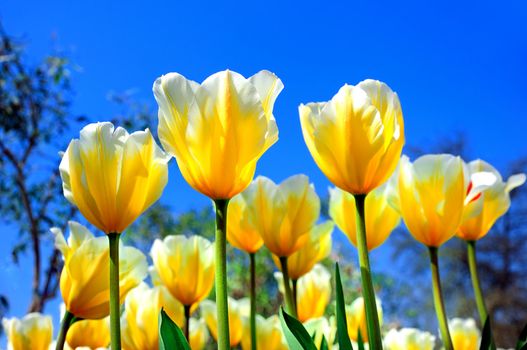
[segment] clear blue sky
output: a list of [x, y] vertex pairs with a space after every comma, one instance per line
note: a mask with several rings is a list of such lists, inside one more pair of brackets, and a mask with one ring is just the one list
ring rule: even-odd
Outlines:
[[[340, 2], [306, 1], [296, 3], [287, 1], [233, 2], [177, 1], [40, 1], [6, 0], [0, 10], [0, 16], [8, 33], [26, 37], [31, 59], [36, 60], [56, 45], [65, 50], [82, 69], [74, 75], [75, 100], [74, 111], [88, 115], [93, 121], [110, 119], [116, 110], [107, 99], [108, 92], [133, 89], [138, 100], [155, 105], [151, 90], [152, 82], [161, 74], [176, 71], [198, 82], [214, 72], [228, 68], [249, 76], [262, 69], [270, 69], [281, 78], [286, 86], [274, 107], [281, 139], [260, 160], [257, 172], [279, 181], [292, 174], [305, 173], [314, 181], [319, 194], [324, 195], [329, 184], [313, 162], [303, 142], [296, 107], [303, 102], [329, 100], [344, 83], [355, 84], [368, 77], [386, 81], [399, 95], [403, 107], [408, 145], [425, 145], [460, 129], [470, 138], [471, 153], [504, 169], [508, 161], [526, 152], [527, 115], [525, 104], [527, 97], [527, 3], [523, 1], [450, 1], [422, 2], [344, 1]], [[25, 259], [20, 268], [9, 267], [9, 250], [16, 237], [9, 228], [0, 248], [1, 280], [0, 293], [7, 293], [12, 303], [11, 313], [20, 316], [25, 310], [29, 296], [29, 260]], [[169, 186], [162, 200], [180, 211], [209, 204], [206, 199], [189, 188], [172, 165]], [[374, 260], [384, 260], [382, 247], [374, 256]], [[13, 287], [5, 286], [6, 276], [14, 281]]]

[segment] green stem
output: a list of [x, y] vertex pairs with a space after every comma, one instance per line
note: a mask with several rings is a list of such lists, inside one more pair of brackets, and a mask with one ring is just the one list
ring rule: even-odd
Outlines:
[[119, 240], [120, 234], [115, 232], [108, 233], [109, 243], [110, 267], [110, 323], [111, 345], [111, 350], [121, 350], [120, 318], [120, 303], [119, 280]]
[[[467, 241], [467, 252], [468, 260], [472, 283], [473, 288], [475, 296], [475, 299], [478, 311], [480, 317], [480, 321], [482, 325], [487, 321], [488, 315], [482, 291], [480, 285], [478, 273], [477, 269], [476, 252], [476, 241]], [[491, 337], [491, 349], [496, 349], [496, 346], [492, 334]]]
[[357, 243], [359, 262], [361, 273], [361, 279], [366, 313], [368, 341], [370, 345], [370, 349], [382, 349], [382, 342], [380, 330], [375, 293], [373, 287], [367, 244], [365, 221], [365, 203], [366, 195], [354, 195], [356, 206]]
[[295, 310], [298, 310], [297, 293], [297, 285], [298, 279], [293, 279], [292, 282], [292, 287], [293, 301], [295, 308]]
[[221, 200], [215, 200], [216, 222], [215, 261], [216, 270], [215, 277], [217, 316], [218, 323], [217, 328], [217, 334], [218, 350], [228, 350], [230, 347], [229, 328], [228, 315], [227, 271], [226, 248], [226, 232], [227, 216], [228, 200]]
[[70, 312], [66, 310], [66, 311], [62, 320], [61, 327], [58, 336], [56, 344], [56, 350], [63, 350], [66, 340], [67, 333], [69, 328], [73, 322], [72, 322], [74, 319], [74, 315]]
[[293, 298], [287, 264], [287, 257], [279, 257], [283, 278], [283, 282], [285, 294], [284, 299], [285, 297], [285, 304], [287, 313], [297, 318], [296, 307], [295, 309]]
[[185, 322], [184, 333], [185, 337], [190, 344], [190, 337], [189, 339], [190, 329], [190, 313], [191, 305], [184, 305], [184, 312]]
[[251, 350], [257, 350], [257, 345], [256, 316], [256, 270], [255, 257], [255, 253], [249, 253], [250, 261], [250, 323], [251, 345]]
[[448, 322], [446, 314], [445, 309], [442, 293], [439, 269], [438, 260], [438, 247], [429, 247], [429, 250], [432, 276], [434, 304], [438, 321], [441, 334], [441, 337], [445, 350], [454, 350], [448, 326]]

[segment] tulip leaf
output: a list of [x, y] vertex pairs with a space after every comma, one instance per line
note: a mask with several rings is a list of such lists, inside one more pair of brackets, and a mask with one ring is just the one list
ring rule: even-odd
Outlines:
[[362, 336], [360, 329], [358, 331], [358, 350], [365, 350], [364, 344]]
[[487, 317], [484, 324], [482, 332], [482, 336], [480, 346], [480, 350], [490, 350], [492, 349], [491, 345], [492, 341], [491, 331], [489, 317]]
[[320, 348], [320, 350], [329, 350], [328, 344], [324, 335], [322, 337]]
[[516, 346], [516, 350], [527, 350], [527, 323], [520, 334], [519, 339]]
[[336, 308], [337, 330], [337, 337], [340, 350], [353, 350], [353, 349], [348, 333], [346, 316], [345, 309], [345, 304], [338, 263], [337, 262], [335, 266], [336, 284]]
[[279, 314], [280, 319], [283, 331], [288, 344], [291, 350], [317, 350], [313, 340], [307, 331], [304, 327], [301, 322], [296, 319], [288, 314], [281, 308]]
[[183, 333], [176, 323], [173, 322], [163, 309], [161, 309], [159, 317], [159, 350], [171, 350], [176, 349], [187, 350], [191, 350], [191, 349]]

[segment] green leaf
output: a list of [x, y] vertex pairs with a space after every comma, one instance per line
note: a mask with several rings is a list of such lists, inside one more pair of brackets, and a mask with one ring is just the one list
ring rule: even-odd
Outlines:
[[337, 330], [337, 337], [340, 350], [353, 350], [353, 349], [348, 333], [346, 316], [345, 309], [345, 304], [338, 263], [337, 262], [335, 266], [336, 282], [336, 308]]
[[311, 337], [307, 331], [303, 326], [301, 322], [296, 319], [288, 314], [281, 307], [279, 314], [283, 331], [290, 349], [293, 350], [317, 350], [317, 349]]
[[365, 350], [364, 344], [360, 330], [359, 328], [358, 333], [358, 350]]
[[183, 333], [179, 327], [173, 322], [163, 309], [161, 309], [159, 317], [159, 350], [171, 350], [178, 349], [185, 350], [191, 350], [191, 349]]
[[321, 341], [320, 350], [329, 350], [328, 344], [324, 335], [323, 336]]
[[487, 350], [492, 349], [491, 346], [492, 341], [491, 330], [490, 326], [489, 317], [485, 320], [484, 326], [482, 331], [482, 335], [480, 347], [480, 350]]
[[516, 347], [517, 350], [527, 350], [527, 323], [521, 332]]

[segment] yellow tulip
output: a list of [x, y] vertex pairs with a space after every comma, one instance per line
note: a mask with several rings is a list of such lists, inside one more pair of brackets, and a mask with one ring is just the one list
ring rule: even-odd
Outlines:
[[153, 90], [159, 109], [159, 121], [158, 134], [164, 149], [175, 158], [185, 180], [196, 190], [213, 199], [229, 199], [244, 190], [252, 180], [258, 160], [268, 148], [278, 140], [278, 130], [273, 113], [274, 103], [284, 84], [271, 72], [261, 71], [248, 79], [237, 73], [227, 70], [208, 77], [201, 85], [186, 78], [175, 72], [160, 77], [154, 82]]
[[241, 193], [230, 199], [227, 217], [227, 239], [231, 245], [250, 254], [255, 254], [260, 248], [264, 244], [252, 215], [254, 210], [250, 207], [251, 203], [247, 203], [243, 195]]
[[304, 322], [304, 326], [310, 335], [310, 336], [314, 337], [314, 341], [317, 349], [321, 349], [322, 337], [326, 339], [329, 349], [335, 349], [332, 345], [334, 343], [337, 330], [336, 327], [336, 321], [333, 315], [329, 320], [324, 317], [313, 318], [308, 320]]
[[[323, 316], [330, 299], [331, 293], [331, 282], [330, 284], [331, 275], [325, 267], [317, 263], [310, 272], [309, 272], [297, 280], [297, 319], [303, 322], [313, 318], [317, 318]], [[275, 272], [274, 275], [277, 281], [280, 292], [284, 295], [283, 277], [281, 272]]]
[[[243, 324], [242, 319], [247, 316], [247, 306], [246, 308], [247, 300], [243, 299], [239, 301], [229, 297], [228, 302], [229, 337], [230, 344], [231, 348], [237, 346], [241, 341], [243, 333]], [[204, 300], [200, 306], [201, 314], [208, 327], [209, 330], [213, 338], [217, 341], [217, 326], [216, 307], [216, 303], [210, 300]]]
[[387, 350], [433, 350], [435, 345], [435, 336], [430, 333], [413, 328], [403, 328], [399, 330], [392, 329], [387, 333], [384, 339], [384, 348]]
[[427, 155], [419, 158], [412, 164], [406, 156], [401, 159], [400, 169], [398, 179], [398, 204], [401, 215], [408, 229], [415, 239], [429, 247], [438, 247], [451, 238], [456, 232], [461, 222], [464, 208], [465, 196], [465, 183], [463, 162], [459, 157], [443, 154], [441, 155]]
[[152, 257], [155, 268], [160, 279], [174, 297], [184, 305], [193, 307], [207, 297], [213, 287], [215, 270], [214, 265], [214, 244], [200, 236], [196, 236], [186, 237], [182, 235], [168, 236], [162, 241], [158, 239], [155, 240], [150, 253]]
[[52, 318], [38, 313], [31, 313], [26, 315], [22, 319], [14, 318], [4, 318], [2, 322], [5, 333], [7, 337], [7, 345], [9, 350], [48, 350], [52, 342], [53, 331]]
[[121, 233], [139, 216], [155, 202], [159, 199], [168, 180], [168, 172], [167, 163], [169, 158], [157, 145], [148, 129], [130, 134], [123, 128], [116, 128], [109, 122], [88, 124], [80, 131], [80, 138], [71, 141], [60, 163], [60, 169], [65, 197], [74, 204], [89, 222], [106, 233]]
[[329, 102], [301, 104], [299, 108], [300, 119], [305, 142], [317, 165], [334, 185], [352, 194], [366, 194], [378, 187], [388, 179], [395, 169], [399, 160], [405, 140], [404, 135], [404, 126], [402, 112], [398, 96], [385, 84], [379, 81], [367, 79], [354, 86], [344, 85]]
[[189, 339], [190, 346], [192, 350], [203, 350], [206, 344], [209, 339], [209, 333], [206, 324], [203, 319], [197, 319], [191, 318], [189, 327], [190, 329]]
[[[331, 251], [332, 242], [331, 235], [335, 224], [331, 221], [327, 221], [323, 223], [315, 226], [311, 230], [307, 241], [302, 248], [288, 257], [287, 263], [289, 276], [292, 280], [297, 280], [312, 270], [315, 265], [329, 255]], [[273, 259], [277, 267], [281, 270], [281, 265], [277, 257], [273, 255]]]
[[249, 221], [256, 227], [268, 249], [275, 255], [279, 257], [288, 257], [300, 249], [307, 241], [310, 232], [315, 225], [320, 213], [320, 201], [313, 186], [309, 184], [309, 179], [304, 175], [295, 175], [283, 181], [280, 185], [276, 185], [273, 181], [265, 177], [259, 176], [253, 182], [241, 195], [249, 208]]
[[[260, 315], [256, 315], [257, 333], [256, 340], [257, 338], [257, 349], [285, 350], [289, 349], [285, 340], [282, 330], [279, 318], [275, 315], [265, 318]], [[243, 318], [243, 337], [241, 341], [242, 350], [251, 350], [250, 324], [248, 318]]]
[[[351, 305], [346, 305], [346, 312], [348, 333], [350, 338], [354, 341], [358, 341], [359, 330], [364, 342], [368, 342], [368, 335], [367, 330], [366, 315], [364, 303], [364, 299], [361, 297], [359, 297], [353, 301]], [[377, 308], [379, 319], [380, 324], [382, 327], [382, 320], [383, 316], [382, 307], [380, 302], [377, 298]]]
[[[400, 223], [400, 214], [389, 203], [389, 198], [392, 197], [395, 190], [391, 183], [386, 183], [368, 194], [365, 201], [365, 219], [367, 248], [370, 251], [381, 245], [388, 237], [391, 233]], [[332, 188], [330, 192], [329, 214], [341, 231], [346, 234], [351, 243], [357, 247], [356, 214], [356, 209], [354, 196], [337, 188]]]
[[168, 315], [174, 322], [180, 326], [184, 324], [183, 306], [169, 294], [167, 290], [161, 286], [149, 288], [144, 282], [137, 287], [130, 291], [125, 300], [125, 308], [121, 318], [122, 339], [123, 347], [127, 350], [157, 350], [159, 347], [159, 334], [158, 322], [160, 310], [164, 308]]
[[[99, 319], [109, 315], [109, 300], [110, 296], [108, 272], [109, 258], [109, 249], [106, 237], [96, 237], [85, 227], [74, 221], [69, 221], [70, 235], [67, 242], [60, 229], [56, 228], [51, 229], [55, 236], [55, 247], [63, 253], [64, 265], [60, 279], [60, 287], [63, 299], [67, 310], [75, 316], [84, 319]], [[120, 300], [123, 301], [127, 293], [141, 282], [147, 275], [147, 265], [146, 258], [138, 249], [125, 246], [120, 242], [120, 252], [119, 261], [120, 269], [119, 274]]]
[[69, 348], [74, 350], [83, 349], [88, 349], [92, 350], [101, 349], [105, 349], [110, 343], [110, 338], [109, 317], [97, 320], [80, 320], [73, 323], [68, 330], [66, 337], [66, 344], [65, 348]]
[[[475, 192], [470, 201], [466, 204], [463, 221], [457, 232], [458, 237], [468, 241], [474, 241], [478, 240], [486, 235], [499, 217], [505, 214], [510, 206], [510, 191], [515, 188], [522, 185], [525, 181], [525, 174], [518, 174], [511, 176], [505, 183], [499, 172], [489, 164], [481, 160], [476, 160], [469, 163], [467, 167], [471, 180], [468, 191]], [[482, 190], [475, 189], [475, 182], [473, 178], [478, 175], [483, 174], [495, 179], [489, 186]], [[471, 197], [470, 192], [467, 196]]]
[[455, 350], [475, 350], [479, 349], [480, 337], [480, 332], [476, 325], [475, 321], [472, 319], [466, 319], [454, 318], [449, 321], [449, 327], [452, 340], [453, 346]]

